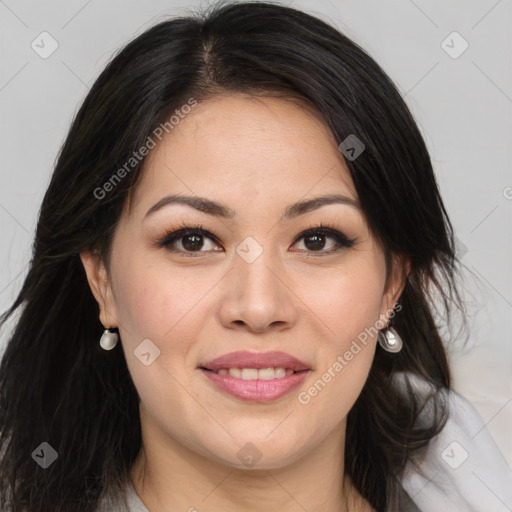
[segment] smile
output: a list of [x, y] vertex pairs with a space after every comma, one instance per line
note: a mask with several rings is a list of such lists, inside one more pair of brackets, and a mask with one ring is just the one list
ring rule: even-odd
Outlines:
[[253, 368], [234, 368], [214, 370], [209, 370], [215, 372], [220, 375], [229, 375], [236, 378], [244, 380], [271, 380], [277, 378], [282, 378], [293, 374], [294, 370], [290, 368], [286, 369], [282, 367], [270, 367], [261, 369]]
[[288, 394], [302, 383], [311, 370], [305, 363], [288, 354], [276, 351], [263, 353], [242, 351], [230, 353], [203, 364], [198, 368], [213, 386], [217, 390], [241, 400], [252, 402], [272, 402]]

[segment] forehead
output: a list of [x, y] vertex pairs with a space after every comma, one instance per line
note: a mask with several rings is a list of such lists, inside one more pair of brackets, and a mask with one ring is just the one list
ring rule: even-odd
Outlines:
[[357, 195], [349, 172], [337, 143], [329, 129], [312, 109], [294, 99], [254, 96], [238, 93], [230, 95], [217, 96], [199, 104], [176, 124], [149, 153], [145, 160], [141, 179], [132, 197], [130, 210], [139, 215], [166, 194], [179, 193], [214, 198], [225, 204], [237, 203], [236, 211], [243, 210], [249, 198], [251, 205], [258, 201], [262, 207], [279, 203], [281, 208], [304, 197], [338, 193], [357, 200]]

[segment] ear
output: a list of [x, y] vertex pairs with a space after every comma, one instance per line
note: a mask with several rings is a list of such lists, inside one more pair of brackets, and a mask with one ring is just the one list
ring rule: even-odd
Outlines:
[[410, 260], [403, 256], [394, 256], [392, 262], [392, 266], [385, 291], [382, 299], [381, 316], [385, 316], [386, 320], [389, 320], [390, 313], [393, 309], [401, 294], [405, 286], [407, 277], [410, 273], [411, 265]]
[[99, 306], [100, 312], [100, 321], [105, 328], [117, 327], [118, 325], [116, 309], [111, 285], [107, 270], [104, 263], [97, 252], [85, 251], [79, 254], [85, 270], [90, 288]]

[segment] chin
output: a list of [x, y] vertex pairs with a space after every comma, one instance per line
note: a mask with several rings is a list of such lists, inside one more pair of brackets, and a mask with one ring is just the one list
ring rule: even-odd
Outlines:
[[300, 440], [295, 437], [281, 434], [276, 436], [274, 439], [267, 438], [259, 431], [255, 431], [255, 435], [251, 437], [246, 430], [243, 436], [234, 436], [237, 441], [231, 442], [229, 447], [225, 445], [221, 446], [217, 445], [208, 449], [210, 455], [209, 456], [231, 468], [253, 470], [251, 471], [277, 469], [285, 467], [297, 461], [307, 452], [307, 448], [306, 444], [301, 444]]

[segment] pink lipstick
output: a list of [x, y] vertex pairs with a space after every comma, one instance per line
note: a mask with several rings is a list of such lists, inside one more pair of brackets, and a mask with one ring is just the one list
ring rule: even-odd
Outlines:
[[238, 351], [223, 355], [200, 365], [199, 368], [206, 377], [220, 390], [244, 401], [259, 402], [270, 402], [276, 400], [289, 393], [303, 382], [311, 370], [307, 364], [286, 353], [278, 351], [260, 352]]

